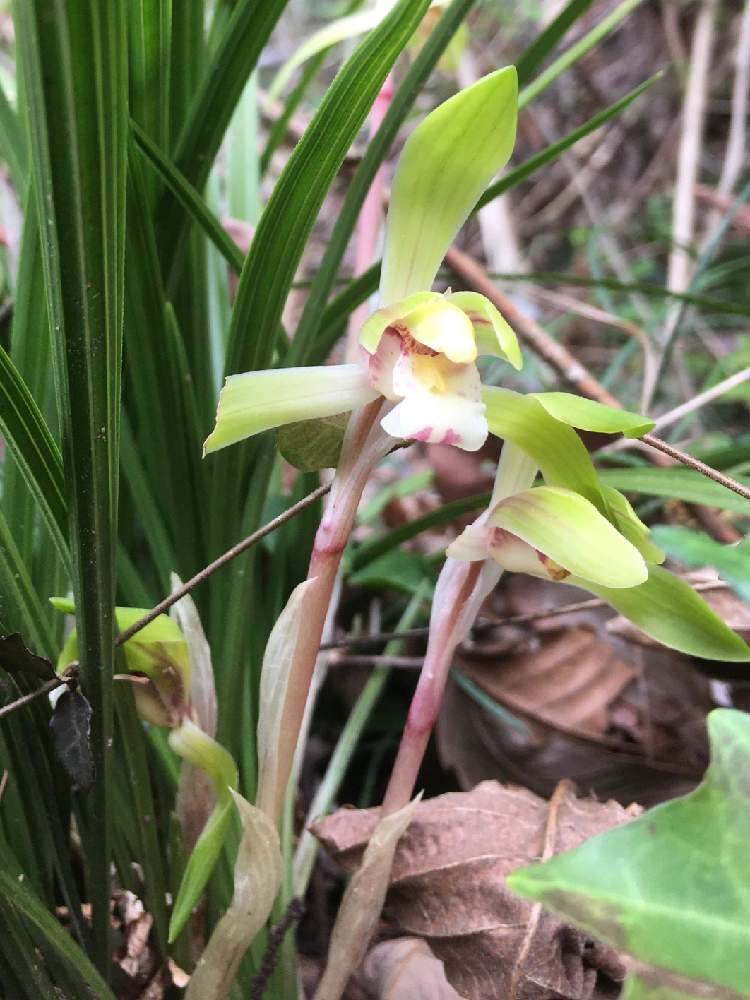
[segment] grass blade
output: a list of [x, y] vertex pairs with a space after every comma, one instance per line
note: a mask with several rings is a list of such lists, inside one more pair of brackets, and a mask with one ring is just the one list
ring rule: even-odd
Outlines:
[[66, 538], [67, 528], [67, 504], [65, 498], [61, 455], [49, 429], [26, 384], [8, 354], [0, 347], [0, 428], [20, 473], [37, 504], [51, 534], [62, 562], [68, 567], [70, 562]]
[[126, 22], [123, 2], [65, 4], [31, 0], [16, 6], [17, 36], [29, 113], [33, 178], [42, 230], [43, 262], [62, 424], [74, 572], [73, 576], [83, 688], [93, 708], [91, 740], [97, 775], [89, 809], [86, 849], [97, 967], [106, 979], [110, 961], [110, 778], [112, 734], [113, 617], [123, 291], [125, 183], [127, 124]]
[[519, 86], [526, 84], [536, 70], [569, 29], [586, 11], [594, 0], [570, 0], [560, 13], [523, 53], [516, 64]]
[[[239, 0], [235, 7], [203, 77], [201, 85], [190, 106], [190, 112], [177, 141], [173, 159], [177, 168], [194, 188], [202, 191], [237, 102], [277, 21], [288, 0]], [[188, 221], [171, 192], [160, 207], [160, 228], [163, 234], [162, 259], [170, 263], [170, 276], [166, 286], [172, 289], [178, 265], [176, 252], [183, 239]]]

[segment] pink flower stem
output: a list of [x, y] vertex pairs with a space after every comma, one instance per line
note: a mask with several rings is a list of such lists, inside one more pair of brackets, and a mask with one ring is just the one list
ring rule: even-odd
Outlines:
[[449, 559], [443, 568], [433, 604], [427, 650], [423, 666], [411, 703], [400, 745], [383, 802], [381, 818], [398, 811], [410, 801], [431, 733], [439, 713], [451, 663], [456, 648], [472, 622], [466, 618], [465, 609], [476, 590], [483, 564], [479, 562], [459, 562]]
[[[360, 276], [370, 267], [375, 259], [385, 197], [385, 171], [382, 165], [375, 174], [359, 215], [355, 251], [354, 276]], [[369, 119], [369, 135], [371, 140], [378, 130], [392, 102], [394, 94], [394, 85], [392, 75], [388, 74], [372, 107]], [[369, 312], [367, 303], [363, 303], [353, 312], [350, 320], [347, 353], [348, 360], [354, 362], [359, 358], [359, 347], [357, 335]]]
[[284, 706], [279, 748], [278, 781], [275, 791], [275, 802], [270, 806], [277, 821], [281, 815], [286, 787], [292, 770], [295, 752], [327, 614], [340, 561], [352, 530], [359, 502], [372, 470], [390, 449], [394, 441], [380, 429], [379, 418], [383, 400], [378, 399], [354, 412], [350, 419], [326, 510], [317, 531], [307, 578], [313, 585], [307, 590], [303, 612], [304, 625], [298, 635], [290, 671], [287, 699]]

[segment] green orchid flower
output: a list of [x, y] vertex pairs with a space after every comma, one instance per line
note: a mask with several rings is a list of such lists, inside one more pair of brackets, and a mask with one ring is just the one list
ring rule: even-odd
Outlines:
[[443, 256], [487, 185], [508, 160], [515, 136], [518, 85], [514, 67], [495, 71], [439, 106], [423, 120], [406, 142], [395, 173], [386, 228], [380, 291], [380, 308], [370, 316], [360, 331], [361, 363], [245, 373], [228, 377], [220, 395], [215, 428], [203, 446], [206, 455], [259, 432], [293, 422], [343, 413], [378, 399], [385, 401], [381, 427], [394, 438], [455, 445], [467, 451], [478, 450], [487, 438], [488, 429], [476, 360], [479, 354], [495, 355], [519, 369], [522, 361], [515, 334], [493, 305], [480, 294], [465, 292], [441, 294], [430, 290]]
[[[659, 566], [665, 555], [649, 538], [649, 531], [620, 492], [599, 484], [592, 461], [574, 428], [639, 436], [652, 428], [651, 420], [562, 393], [525, 396], [501, 388], [483, 389], [490, 431], [505, 440], [490, 507], [447, 548], [447, 556], [457, 561], [488, 561], [496, 566], [494, 580], [503, 569], [578, 586], [602, 598], [655, 639], [688, 654], [707, 658], [739, 661], [750, 659], [750, 650], [744, 641], [721, 621], [688, 584]], [[538, 470], [545, 485], [533, 486]]]
[[[191, 669], [187, 642], [178, 625], [166, 615], [160, 615], [123, 644], [124, 659], [129, 672], [139, 681], [132, 686], [137, 711], [141, 718], [157, 726], [176, 727], [189, 713]], [[117, 607], [114, 612], [118, 631], [127, 630], [148, 613], [148, 609]], [[57, 670], [61, 672], [78, 657], [77, 632], [74, 628], [70, 633], [58, 659]], [[50, 601], [56, 609], [70, 615], [75, 614], [75, 604], [68, 599], [54, 597]]]

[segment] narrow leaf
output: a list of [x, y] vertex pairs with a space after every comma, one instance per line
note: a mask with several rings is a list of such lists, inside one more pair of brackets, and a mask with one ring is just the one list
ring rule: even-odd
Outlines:
[[671, 468], [632, 467], [625, 469], [603, 469], [598, 474], [600, 481], [604, 484], [626, 492], [675, 499], [714, 507], [750, 517], [750, 502], [727, 488], [708, 479], [692, 469], [675, 467]]

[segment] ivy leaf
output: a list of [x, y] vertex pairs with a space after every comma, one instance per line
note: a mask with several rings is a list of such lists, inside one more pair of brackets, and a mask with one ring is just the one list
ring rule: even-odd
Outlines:
[[637, 964], [623, 995], [628, 1000], [678, 1000], [685, 997], [712, 997], [722, 1000], [750, 998], [750, 877], [747, 861], [747, 838], [750, 827], [750, 717], [736, 710], [718, 709], [707, 717], [713, 759], [702, 784], [691, 794], [656, 807], [634, 821], [594, 837], [577, 848], [545, 862], [514, 871], [506, 880], [510, 889], [527, 898], [537, 900], [576, 926], [632, 956]]
[[0, 666], [9, 673], [21, 673], [32, 674], [42, 680], [50, 680], [56, 676], [51, 662], [46, 658], [33, 653], [27, 648], [19, 632], [0, 637]]
[[74, 790], [82, 792], [88, 791], [94, 783], [95, 771], [90, 745], [90, 729], [92, 710], [90, 703], [80, 691], [64, 691], [56, 701], [50, 723], [55, 750], [60, 761], [72, 782]]

